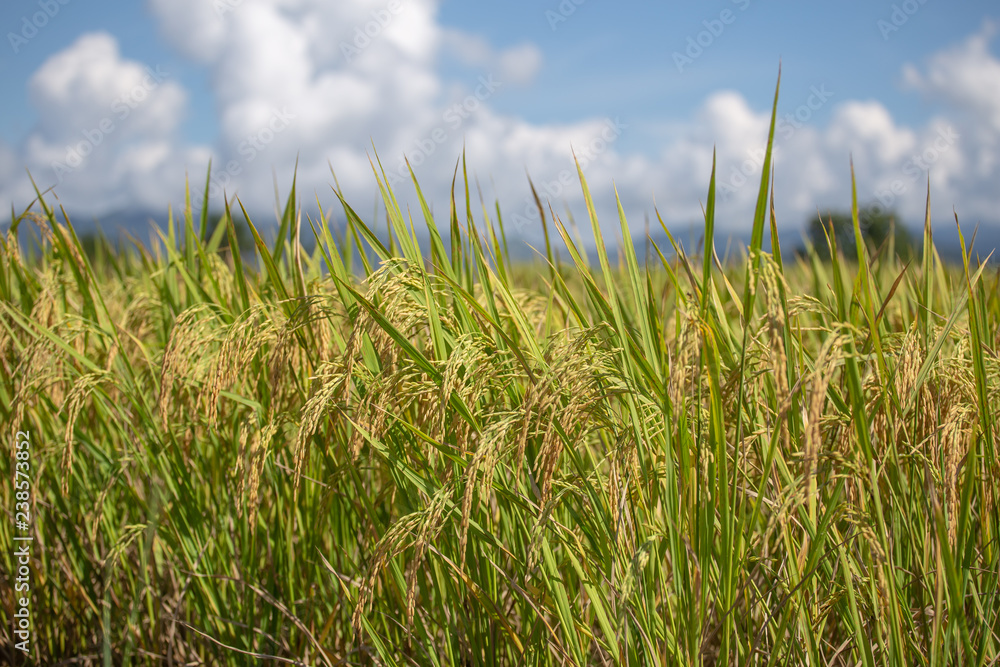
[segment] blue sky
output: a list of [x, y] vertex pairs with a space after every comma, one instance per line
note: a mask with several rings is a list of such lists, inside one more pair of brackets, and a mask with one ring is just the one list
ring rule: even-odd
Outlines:
[[[530, 239], [538, 230], [527, 196], [526, 168], [554, 208], [582, 217], [580, 187], [573, 182], [571, 148], [581, 156], [603, 220], [613, 224], [613, 183], [636, 230], [655, 204], [671, 226], [696, 224], [707, 186], [713, 146], [719, 151], [720, 227], [739, 232], [749, 225], [779, 61], [783, 65], [776, 170], [776, 200], [780, 224], [798, 229], [814, 212], [849, 205], [849, 156], [854, 155], [861, 201], [879, 201], [912, 223], [922, 219], [926, 171], [930, 168], [935, 219], [948, 221], [953, 207], [972, 223], [995, 225], [1000, 164], [1000, 52], [994, 32], [1000, 21], [996, 2], [847, 1], [836, 3], [748, 0], [676, 3], [589, 0], [482, 2], [414, 0], [171, 0], [87, 2], [80, 0], [8, 0], [0, 6], [0, 84], [7, 95], [0, 109], [0, 205], [22, 210], [33, 198], [26, 169], [72, 212], [97, 217], [124, 210], [162, 211], [181, 200], [186, 171], [200, 196], [208, 160], [213, 159], [212, 202], [221, 206], [222, 192], [238, 195], [255, 215], [271, 216], [275, 177], [286, 192], [298, 158], [300, 191], [331, 206], [331, 165], [349, 200], [371, 212], [376, 190], [368, 159], [373, 141], [386, 170], [397, 175], [407, 154], [436, 210], [445, 210], [452, 171], [465, 142], [470, 169], [520, 232]], [[399, 179], [400, 196], [417, 207], [411, 189]]]

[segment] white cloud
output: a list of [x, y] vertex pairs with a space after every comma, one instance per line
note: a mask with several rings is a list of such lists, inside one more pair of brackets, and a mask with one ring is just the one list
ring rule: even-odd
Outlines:
[[[254, 208], [270, 207], [272, 171], [288, 176], [297, 159], [301, 181], [322, 193], [329, 193], [331, 163], [344, 189], [360, 191], [363, 198], [375, 192], [368, 159], [373, 143], [390, 172], [399, 173], [403, 154], [411, 157], [422, 176], [435, 175], [427, 187], [429, 194], [444, 182], [463, 143], [481, 123], [490, 123], [489, 98], [498, 91], [471, 75], [468, 81], [444, 82], [437, 70], [441, 57], [450, 57], [483, 72], [483, 79], [502, 88], [530, 82], [541, 65], [541, 52], [529, 43], [498, 51], [478, 36], [439, 27], [436, 17], [437, 3], [426, 0], [323, 2], [313, 1], [229, 0], [231, 9], [221, 17], [221, 30], [212, 29], [210, 37], [217, 46], [200, 47], [204, 35], [192, 33], [175, 14], [197, 14], [198, 0], [153, 0], [152, 7], [169, 39], [186, 53], [198, 51], [211, 67], [223, 135], [216, 148], [215, 184], [230, 193], [235, 190]], [[286, 111], [292, 121], [273, 137], [265, 128], [276, 111]], [[488, 141], [482, 156], [491, 165], [494, 146]], [[307, 173], [317, 176], [314, 182], [305, 181]]]
[[160, 11], [168, 4], [157, 0], [151, 0], [149, 4], [159, 19], [161, 30], [184, 55], [198, 62], [209, 63], [216, 59], [226, 44], [226, 17], [238, 7], [238, 3], [225, 0], [205, 2], [186, 0], [179, 0], [173, 3], [176, 11]]
[[[127, 206], [148, 206], [158, 210], [179, 197], [186, 168], [196, 188], [210, 156], [213, 160], [213, 197], [236, 192], [252, 211], [272, 210], [274, 173], [286, 188], [297, 160], [299, 189], [307, 203], [317, 191], [325, 205], [332, 203], [330, 166], [358, 211], [371, 211], [375, 190], [369, 159], [373, 142], [385, 169], [394, 177], [406, 174], [406, 154], [435, 210], [445, 210], [455, 162], [465, 146], [470, 176], [479, 178], [489, 207], [495, 195], [506, 215], [532, 237], [539, 233], [524, 169], [560, 214], [568, 203], [583, 228], [587, 226], [570, 149], [581, 158], [604, 225], [615, 228], [613, 179], [635, 229], [655, 202], [667, 223], [685, 226], [700, 221], [715, 146], [718, 152], [719, 228], [746, 230], [756, 199], [770, 110], [753, 108], [739, 91], [720, 91], [710, 96], [688, 119], [674, 119], [660, 129], [665, 139], [658, 150], [645, 155], [622, 152], [618, 139], [627, 134], [634, 145], [655, 132], [622, 119], [582, 118], [559, 124], [539, 124], [496, 112], [493, 98], [533, 79], [542, 63], [541, 51], [531, 43], [500, 50], [481, 37], [441, 27], [434, 0], [218, 0], [150, 0], [165, 36], [180, 52], [209, 68], [221, 133], [213, 147], [183, 145], [177, 130], [186, 105], [185, 91], [167, 75], [123, 119], [116, 118], [113, 103], [142, 85], [148, 75], [144, 65], [122, 59], [111, 35], [87, 35], [46, 62], [33, 77], [29, 87], [40, 121], [18, 148], [0, 148], [0, 203], [30, 201], [30, 188], [11, 165], [19, 162], [46, 173], [107, 116], [116, 125], [57, 189], [64, 202], [96, 214]], [[830, 120], [823, 126], [807, 121], [781, 124], [775, 146], [776, 194], [779, 224], [796, 230], [817, 208], [846, 206], [850, 200], [849, 157], [853, 156], [862, 202], [881, 197], [911, 220], [921, 220], [925, 168], [931, 167], [936, 202], [948, 212], [953, 204], [970, 217], [996, 215], [992, 194], [1000, 171], [1000, 64], [988, 49], [989, 27], [955, 47], [932, 55], [925, 66], [906, 66], [905, 85], [950, 106], [923, 127], [902, 126], [880, 102], [832, 97]], [[483, 74], [449, 81], [440, 74], [447, 57]], [[403, 205], [418, 210], [409, 186], [399, 184]], [[798, 92], [785, 89], [781, 98], [794, 101]]]
[[463, 64], [478, 67], [486, 65], [494, 58], [493, 50], [486, 38], [457, 30], [448, 30], [443, 33], [443, 39], [445, 44]]
[[503, 81], [516, 85], [526, 85], [531, 83], [542, 65], [543, 57], [541, 50], [533, 43], [523, 43], [498, 52], [493, 49], [489, 42], [480, 36], [457, 30], [447, 30], [442, 33], [443, 44], [465, 65], [496, 72]]
[[541, 51], [533, 44], [528, 43], [515, 46], [500, 53], [498, 65], [501, 77], [518, 85], [524, 85], [532, 82], [535, 76], [541, 67], [543, 59]]
[[976, 122], [989, 128], [988, 134], [1000, 133], [1000, 62], [989, 52], [989, 44], [996, 31], [996, 26], [988, 21], [981, 30], [960, 44], [935, 54], [930, 58], [925, 73], [910, 63], [903, 69], [903, 80], [907, 86], [920, 92], [931, 99], [944, 101], [956, 108], [966, 110], [974, 116]]
[[[850, 159], [854, 166], [860, 204], [875, 203], [898, 211], [903, 220], [915, 225], [923, 220], [928, 172], [932, 190], [932, 220], [950, 225], [953, 207], [964, 219], [997, 222], [995, 185], [1000, 177], [1000, 63], [987, 48], [995, 30], [989, 24], [957, 46], [931, 54], [924, 65], [907, 64], [903, 69], [903, 84], [942, 105], [941, 112], [922, 125], [913, 127], [899, 124], [881, 102], [834, 98], [830, 120], [827, 124], [779, 120], [775, 150], [776, 200], [779, 222], [796, 228], [817, 210], [846, 209], [851, 198]], [[723, 197], [720, 226], [727, 226], [726, 219], [748, 221], [757, 194], [766, 130], [767, 112], [751, 112], [740, 95], [720, 93], [707, 100], [699, 117], [701, 126], [693, 136], [702, 138], [701, 128], [708, 128], [717, 137], [720, 159], [719, 184], [739, 184]], [[796, 106], [796, 92], [783, 89], [781, 107]], [[697, 153], [696, 147], [675, 142], [688, 152]], [[745, 223], [727, 225], [734, 228], [747, 227]]]
[[[176, 149], [176, 132], [186, 104], [186, 92], [161, 68], [121, 59], [115, 38], [105, 33], [88, 33], [43, 63], [28, 82], [29, 99], [38, 112], [38, 121], [17, 150], [17, 161], [29, 170], [42, 190], [56, 184], [56, 193], [68, 210], [99, 215], [125, 206], [163, 209], [166, 198], [182, 192], [186, 159], [207, 160], [207, 151], [194, 148]], [[1, 179], [0, 200], [25, 207], [35, 196], [27, 176]]]
[[170, 73], [159, 68], [145, 67], [139, 63], [124, 61], [119, 56], [116, 39], [105, 33], [92, 33], [81, 36], [73, 45], [49, 58], [34, 74], [28, 84], [30, 100], [40, 114], [39, 130], [49, 139], [69, 140], [98, 127], [104, 118], [113, 122], [117, 134], [122, 129], [135, 135], [161, 135], [175, 128], [185, 102], [185, 93], [177, 83], [170, 80]]
[[899, 159], [914, 147], [915, 137], [912, 131], [904, 128], [897, 128], [889, 111], [880, 103], [876, 101], [863, 102], [857, 101], [848, 101], [841, 104], [836, 108], [832, 122], [826, 130], [826, 145], [831, 149], [861, 154], [879, 162], [890, 163]]

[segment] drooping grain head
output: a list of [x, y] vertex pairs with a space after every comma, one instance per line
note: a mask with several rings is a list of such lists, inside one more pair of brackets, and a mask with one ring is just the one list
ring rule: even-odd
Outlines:
[[96, 371], [79, 377], [74, 383], [67, 397], [63, 407], [66, 411], [66, 420], [64, 432], [64, 447], [61, 466], [62, 470], [62, 476], [61, 485], [63, 494], [68, 493], [70, 480], [72, 476], [73, 455], [75, 439], [74, 429], [81, 410], [95, 389], [103, 382], [110, 380], [112, 376], [106, 371]]
[[[171, 412], [171, 402], [175, 398], [174, 383], [180, 377], [193, 381], [201, 381], [207, 366], [206, 359], [210, 359], [220, 324], [212, 310], [205, 305], [197, 304], [180, 313], [175, 320], [165, 347], [161, 361], [159, 382], [160, 388], [157, 406], [163, 428], [167, 428]], [[191, 350], [198, 350], [199, 354], [195, 356], [191, 355]]]

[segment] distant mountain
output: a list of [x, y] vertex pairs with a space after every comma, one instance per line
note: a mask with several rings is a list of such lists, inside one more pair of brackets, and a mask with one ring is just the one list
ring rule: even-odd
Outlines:
[[[167, 211], [120, 211], [98, 217], [68, 213], [74, 227], [81, 237], [95, 235], [99, 229], [112, 241], [126, 238], [124, 232], [147, 245], [154, 237], [153, 224], [166, 231]], [[672, 244], [659, 227], [650, 231], [650, 239], [641, 231], [633, 231], [633, 240], [640, 263], [647, 257], [656, 264], [657, 254], [649, 239], [669, 258], [673, 256]], [[995, 249], [991, 263], [1000, 263], [1000, 224], [983, 224], [979, 227], [972, 250], [972, 257], [986, 258]], [[934, 224], [934, 242], [942, 258], [951, 262], [961, 263], [960, 245], [955, 224]], [[715, 237], [716, 251], [721, 259], [734, 258], [750, 243], [750, 231], [717, 230]], [[529, 261], [538, 256], [533, 247], [544, 256], [544, 242], [541, 238], [528, 241], [515, 237], [507, 237], [511, 258], [517, 261]], [[689, 256], [701, 255], [704, 229], [700, 227], [670, 229], [675, 238]], [[790, 258], [803, 244], [804, 228], [784, 228], [779, 235], [783, 255]], [[277, 232], [277, 225], [272, 214], [251, 216], [266, 239]], [[608, 227], [604, 238], [612, 263], [617, 262], [619, 229]], [[565, 260], [570, 259], [558, 235], [550, 228], [553, 249]], [[422, 248], [430, 248], [429, 237], [425, 229], [418, 228], [417, 235]], [[315, 246], [312, 235], [307, 226], [303, 231], [303, 244], [308, 250]], [[586, 249], [593, 266], [597, 262], [596, 249], [591, 241]], [[974, 226], [962, 226], [967, 245], [972, 241]], [[175, 210], [174, 217], [178, 232], [182, 231], [183, 217]], [[770, 233], [765, 229], [764, 249], [770, 251]], [[922, 230], [911, 227], [911, 231], [918, 240], [922, 237]], [[449, 245], [447, 228], [443, 228], [444, 242]], [[384, 221], [379, 226], [384, 237]], [[242, 222], [242, 216], [237, 216], [237, 223]]]
[[[990, 265], [1000, 263], [1000, 224], [983, 224], [979, 228], [971, 248], [971, 255], [974, 264], [977, 255], [981, 260], [994, 253], [990, 260]], [[961, 248], [956, 225], [937, 224], [932, 227], [933, 241], [942, 259], [947, 262], [961, 263]], [[747, 247], [751, 240], [749, 232], [742, 233], [717, 230], [715, 242], [717, 255], [724, 260], [728, 246], [731, 257], [737, 257], [742, 247]], [[785, 230], [778, 233], [783, 257], [787, 259], [794, 257], [796, 251], [804, 247], [804, 229]], [[686, 253], [701, 255], [703, 240], [702, 230], [692, 230], [687, 234], [679, 234], [672, 231], [676, 240], [682, 245]], [[668, 238], [661, 231], [650, 235], [665, 255], [671, 246]], [[963, 226], [962, 232], [969, 252], [975, 228]], [[770, 231], [765, 229], [763, 248], [770, 252]], [[918, 243], [922, 241], [922, 229], [909, 228]], [[644, 239], [634, 238], [638, 254], [642, 257]]]
[[69, 217], [78, 235], [88, 235], [96, 233], [99, 228], [110, 240], [116, 240], [122, 236], [122, 231], [147, 244], [153, 232], [154, 224], [165, 231], [167, 226], [167, 212], [137, 211], [120, 211], [99, 217], [91, 216], [75, 216], [70, 212]]

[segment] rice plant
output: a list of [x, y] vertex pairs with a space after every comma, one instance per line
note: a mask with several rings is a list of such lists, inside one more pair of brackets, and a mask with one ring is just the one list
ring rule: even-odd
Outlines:
[[[653, 260], [640, 263], [622, 207], [616, 224], [599, 223], [583, 171], [578, 174], [598, 251], [596, 267], [557, 214], [537, 200], [546, 250], [533, 265], [511, 261], [500, 208], [472, 201], [463, 160], [453, 183], [447, 220], [435, 219], [413, 177], [430, 243], [423, 248], [379, 166], [374, 167], [390, 232], [382, 237], [337, 193], [346, 223], [335, 228], [330, 213], [304, 214], [293, 182], [274, 242], [267, 242], [236, 199], [211, 229], [207, 196], [197, 217], [190, 201], [153, 244], [85, 251], [69, 219], [40, 193], [32, 209], [13, 218], [0, 249], [0, 411], [11, 448], [0, 464], [5, 481], [14, 479], [14, 432], [30, 430], [32, 442], [33, 619], [31, 656], [13, 648], [13, 550], [2, 550], [0, 654], [8, 664], [177, 665], [993, 665], [1000, 659], [1000, 584], [997, 433], [1000, 425], [1000, 275], [963, 251], [963, 266], [945, 265], [934, 248], [929, 203], [919, 255], [905, 265], [891, 248], [864, 245], [853, 198], [854, 254], [846, 258], [831, 233], [825, 249], [783, 259], [771, 194], [774, 111], [749, 245], [738, 262], [723, 264], [715, 252], [715, 173], [708, 175], [703, 253], [651, 241]], [[236, 228], [244, 220], [253, 234], [255, 257], [240, 255]], [[32, 230], [39, 252], [18, 248], [21, 228]], [[15, 487], [3, 483], [0, 504], [13, 515]], [[12, 518], [0, 524], [0, 542], [13, 545]], [[617, 255], [604, 243], [620, 233]]]

